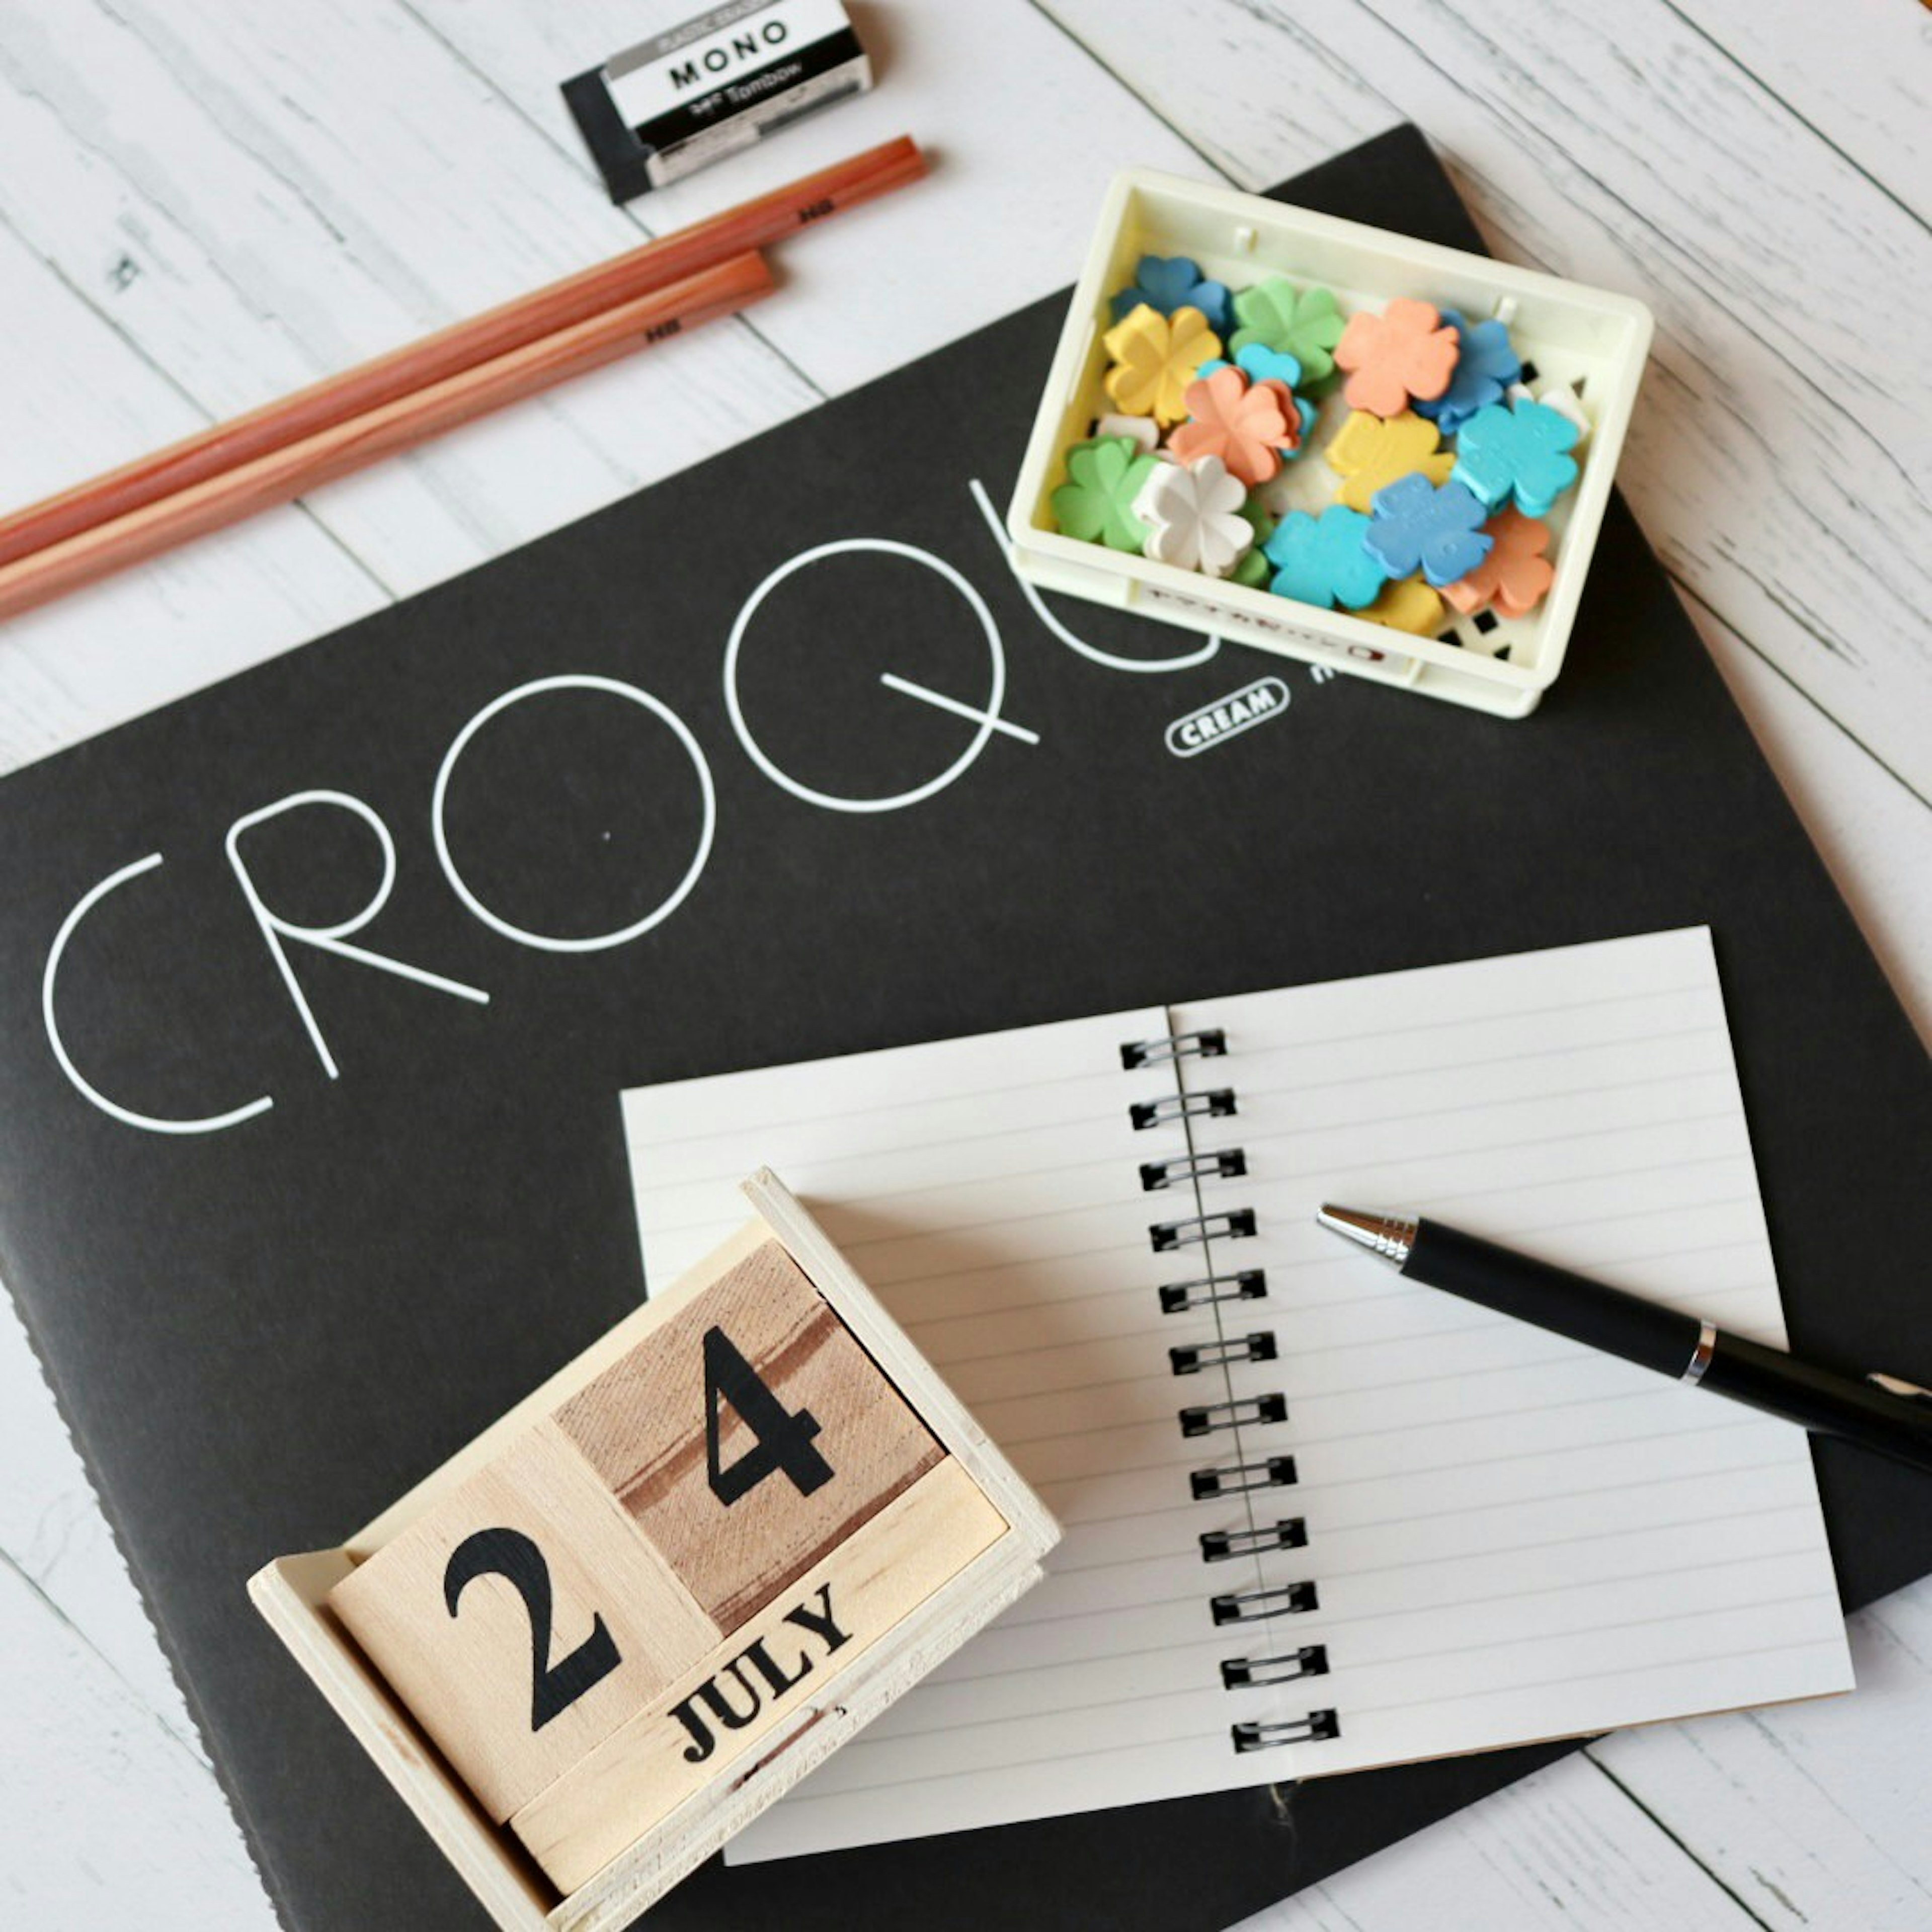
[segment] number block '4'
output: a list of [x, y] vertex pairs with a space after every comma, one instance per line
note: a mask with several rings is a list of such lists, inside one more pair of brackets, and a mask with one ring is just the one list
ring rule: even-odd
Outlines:
[[732, 1630], [758, 1612], [943, 1457], [944, 1451], [782, 1246], [755, 1228], [714, 1260], [718, 1276], [644, 1343], [556, 1411], [558, 1424], [721, 1629]]

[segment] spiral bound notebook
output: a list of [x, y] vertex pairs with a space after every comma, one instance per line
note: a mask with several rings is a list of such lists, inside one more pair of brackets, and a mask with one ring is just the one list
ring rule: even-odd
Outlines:
[[766, 1161], [799, 1192], [1066, 1526], [1046, 1582], [736, 1841], [734, 1862], [1326, 1774], [1850, 1688], [1851, 1670], [1805, 1436], [1786, 1426], [1406, 1282], [1312, 1225], [1323, 1196], [1430, 1211], [1780, 1343], [1784, 1324], [1708, 933], [1698, 928], [1081, 1020], [633, 1090], [623, 1102], [640, 1231], [651, 1277], [667, 1280], [737, 1222], [736, 1179]]

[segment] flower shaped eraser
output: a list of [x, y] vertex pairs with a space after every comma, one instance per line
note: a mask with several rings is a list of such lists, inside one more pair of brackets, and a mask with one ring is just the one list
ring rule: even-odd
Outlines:
[[1164, 426], [1178, 422], [1186, 415], [1186, 393], [1202, 362], [1220, 355], [1222, 345], [1199, 310], [1184, 304], [1167, 317], [1143, 302], [1106, 332], [1102, 342], [1113, 362], [1103, 381], [1106, 393], [1123, 414], [1151, 416]]
[[1346, 480], [1336, 493], [1336, 500], [1365, 514], [1370, 512], [1376, 493], [1402, 476], [1420, 472], [1433, 485], [1448, 482], [1454, 466], [1454, 454], [1438, 449], [1439, 436], [1436, 426], [1407, 411], [1386, 418], [1363, 410], [1352, 413], [1327, 446], [1326, 460]]
[[1252, 383], [1239, 367], [1226, 365], [1191, 385], [1185, 394], [1190, 418], [1173, 431], [1168, 446], [1183, 464], [1212, 454], [1246, 486], [1257, 485], [1273, 476], [1280, 467], [1282, 446], [1300, 440], [1300, 428], [1293, 396], [1277, 382]]
[[1482, 407], [1502, 400], [1510, 387], [1520, 379], [1522, 369], [1503, 321], [1491, 319], [1471, 325], [1457, 310], [1445, 308], [1440, 311], [1442, 323], [1454, 330], [1460, 342], [1457, 358], [1448, 386], [1437, 398], [1418, 399], [1414, 405], [1416, 413], [1434, 421], [1444, 435], [1453, 434]]
[[1252, 382], [1274, 382], [1292, 392], [1302, 380], [1302, 368], [1298, 358], [1291, 353], [1258, 343], [1250, 343], [1238, 348], [1234, 356], [1234, 363], [1245, 372]]
[[1432, 399], [1442, 396], [1450, 384], [1457, 358], [1458, 340], [1455, 330], [1442, 326], [1438, 312], [1431, 304], [1413, 298], [1397, 297], [1380, 316], [1360, 310], [1350, 317], [1334, 352], [1336, 365], [1349, 374], [1343, 392], [1351, 407], [1389, 418], [1404, 411], [1411, 398]]
[[1230, 576], [1231, 582], [1253, 588], [1265, 588], [1274, 571], [1263, 547], [1275, 527], [1275, 523], [1259, 498], [1251, 493], [1240, 512], [1252, 533], [1250, 547], [1242, 554]]
[[1391, 578], [1406, 578], [1420, 569], [1430, 585], [1440, 587], [1474, 571], [1489, 554], [1493, 540], [1480, 529], [1487, 512], [1480, 500], [1465, 486], [1453, 481], [1438, 488], [1422, 476], [1413, 475], [1397, 479], [1376, 494], [1364, 542]]
[[1413, 634], [1432, 637], [1438, 632], [1443, 615], [1443, 596], [1417, 575], [1390, 582], [1379, 596], [1358, 614], [1366, 620]]
[[1142, 256], [1136, 267], [1135, 284], [1112, 298], [1112, 315], [1118, 322], [1142, 303], [1168, 316], [1180, 307], [1189, 304], [1201, 312], [1214, 329], [1224, 336], [1229, 325], [1231, 296], [1226, 285], [1204, 278], [1195, 261], [1184, 256], [1164, 258], [1150, 254]]
[[1358, 610], [1376, 599], [1389, 574], [1378, 557], [1368, 550], [1364, 542], [1370, 519], [1340, 504], [1331, 504], [1318, 518], [1295, 511], [1286, 516], [1262, 547], [1276, 572], [1268, 587], [1275, 593], [1324, 608], [1340, 605]]
[[1158, 448], [1160, 440], [1160, 427], [1151, 417], [1109, 413], [1099, 417], [1091, 431], [1092, 439], [1126, 436], [1144, 452], [1150, 453]]
[[1142, 452], [1130, 436], [1099, 438], [1074, 446], [1066, 457], [1069, 482], [1053, 490], [1051, 500], [1053, 516], [1059, 530], [1069, 536], [1125, 551], [1142, 553], [1148, 532], [1132, 509], [1136, 496], [1152, 470], [1166, 466], [1155, 456]]
[[[1572, 454], [1588, 440], [1591, 429], [1590, 420], [1575, 389], [1568, 383], [1548, 382], [1532, 399], [1564, 416], [1577, 427], [1578, 443], [1573, 446]], [[1513, 397], [1523, 386], [1513, 386], [1510, 393]]]
[[1579, 438], [1576, 426], [1558, 412], [1541, 404], [1517, 399], [1510, 406], [1493, 404], [1478, 411], [1460, 430], [1452, 479], [1464, 484], [1493, 510], [1514, 502], [1529, 518], [1546, 516], [1556, 498], [1577, 480], [1578, 465], [1568, 454]]
[[1232, 365], [1226, 359], [1215, 358], [1201, 364], [1198, 378], [1206, 379], [1232, 365], [1240, 369], [1254, 386], [1270, 386], [1282, 392], [1282, 407], [1288, 430], [1288, 440], [1277, 447], [1282, 460], [1292, 460], [1305, 453], [1316, 416], [1316, 406], [1312, 400], [1294, 393], [1296, 384], [1301, 380], [1300, 364], [1294, 356], [1259, 344], [1249, 344], [1236, 352]]
[[1551, 537], [1548, 525], [1510, 507], [1492, 520], [1486, 528], [1493, 541], [1490, 553], [1474, 571], [1442, 586], [1442, 596], [1466, 616], [1492, 604], [1506, 616], [1526, 616], [1548, 591], [1553, 580], [1553, 566], [1544, 554]]
[[1298, 361], [1301, 377], [1312, 385], [1324, 382], [1334, 371], [1334, 352], [1345, 326], [1335, 296], [1325, 288], [1312, 287], [1299, 292], [1286, 279], [1276, 276], [1237, 293], [1233, 298], [1234, 319], [1238, 325], [1230, 344], [1235, 354], [1256, 344], [1288, 355]]
[[1229, 575], [1254, 539], [1254, 528], [1244, 513], [1248, 488], [1216, 454], [1208, 454], [1190, 463], [1156, 463], [1134, 500], [1134, 513], [1148, 527], [1144, 553], [1153, 560], [1220, 578]]

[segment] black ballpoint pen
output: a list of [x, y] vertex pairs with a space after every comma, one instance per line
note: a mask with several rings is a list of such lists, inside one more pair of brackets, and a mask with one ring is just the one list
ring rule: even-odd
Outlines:
[[1684, 1314], [1426, 1219], [1397, 1217], [1324, 1204], [1316, 1216], [1318, 1224], [1382, 1256], [1406, 1276], [1654, 1370], [1932, 1472], [1932, 1393], [1888, 1375], [1858, 1377], [1817, 1366]]

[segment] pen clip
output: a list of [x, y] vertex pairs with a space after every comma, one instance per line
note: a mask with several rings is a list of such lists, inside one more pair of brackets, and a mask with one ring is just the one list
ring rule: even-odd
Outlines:
[[1866, 1379], [1888, 1394], [1917, 1406], [1932, 1407], [1932, 1390], [1892, 1376], [1874, 1371], [1868, 1374]]

